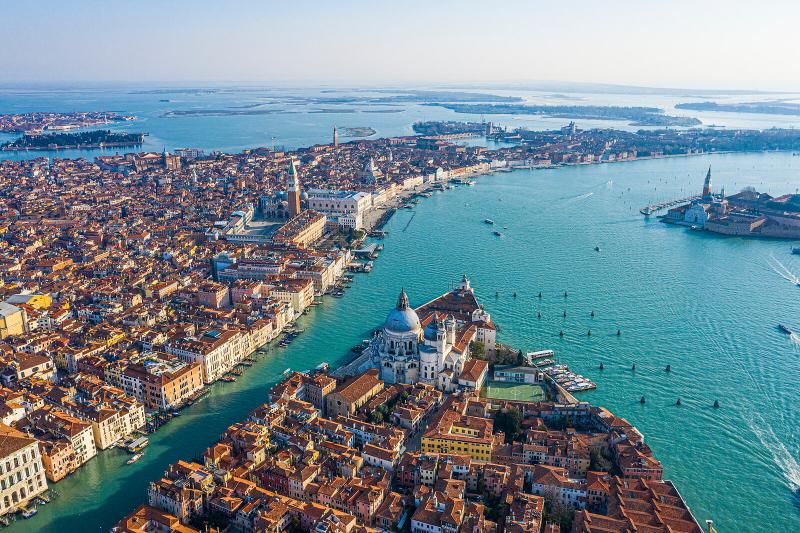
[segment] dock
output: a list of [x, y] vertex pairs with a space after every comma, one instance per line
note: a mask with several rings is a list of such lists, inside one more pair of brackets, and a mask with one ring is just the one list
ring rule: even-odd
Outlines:
[[664, 209], [673, 207], [677, 205], [689, 203], [702, 198], [700, 195], [696, 195], [683, 198], [647, 205], [639, 210], [642, 215], [647, 216]]

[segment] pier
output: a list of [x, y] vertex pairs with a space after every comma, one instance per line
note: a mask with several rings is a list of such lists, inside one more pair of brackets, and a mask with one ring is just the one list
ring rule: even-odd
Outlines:
[[695, 195], [687, 197], [648, 205], [639, 210], [641, 214], [648, 216], [661, 210], [673, 207], [677, 205], [688, 203], [701, 199], [701, 195]]

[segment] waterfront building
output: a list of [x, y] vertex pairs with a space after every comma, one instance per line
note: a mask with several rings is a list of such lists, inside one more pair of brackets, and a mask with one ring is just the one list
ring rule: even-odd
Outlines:
[[388, 314], [381, 332], [373, 338], [368, 349], [374, 367], [380, 369], [382, 380], [388, 383], [425, 383], [445, 392], [451, 392], [461, 389], [473, 389], [484, 382], [487, 365], [480, 363], [470, 363], [469, 347], [472, 342], [483, 342], [487, 351], [495, 348], [495, 329], [488, 314], [478, 305], [468, 279], [465, 275], [457, 288], [425, 304], [416, 310], [410, 308], [405, 290], [401, 291], [395, 308]]
[[250, 352], [246, 352], [246, 339], [239, 329], [233, 329], [221, 330], [211, 329], [196, 337], [180, 337], [172, 339], [165, 347], [166, 351], [190, 363], [200, 363], [203, 370], [203, 378], [205, 383], [212, 383], [234, 368]]
[[0, 424], [0, 516], [24, 507], [32, 500], [48, 489], [47, 482], [37, 440], [26, 435], [16, 429]]
[[78, 466], [83, 465], [97, 455], [97, 448], [91, 424], [49, 405], [37, 409], [33, 411], [17, 424], [17, 428], [35, 434], [39, 440], [54, 440], [65, 439], [69, 442], [74, 452], [75, 460]]
[[121, 388], [149, 409], [169, 411], [180, 407], [203, 387], [203, 373], [202, 366], [199, 362], [188, 363], [174, 356], [164, 353], [146, 355], [126, 365], [121, 365], [125, 368], [118, 373], [115, 379], [107, 369], [107, 379]]

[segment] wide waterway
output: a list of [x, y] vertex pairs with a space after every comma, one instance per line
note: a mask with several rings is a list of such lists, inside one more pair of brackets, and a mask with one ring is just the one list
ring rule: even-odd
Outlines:
[[[195, 458], [230, 425], [267, 400], [267, 391], [285, 368], [310, 369], [322, 361], [341, 362], [351, 347], [379, 325], [403, 286], [416, 306], [448, 289], [465, 272], [469, 274], [478, 295], [500, 327], [499, 340], [526, 349], [554, 348], [559, 359], [599, 383], [597, 390], [579, 397], [607, 407], [637, 425], [665, 467], [665, 477], [674, 480], [699, 520], [714, 518], [720, 531], [800, 531], [800, 508], [794, 492], [800, 485], [800, 407], [796, 388], [800, 378], [800, 343], [776, 330], [779, 321], [800, 329], [800, 290], [786, 270], [800, 275], [800, 257], [790, 255], [787, 241], [728, 238], [668, 226], [641, 216], [637, 209], [649, 201], [689, 194], [699, 188], [708, 165], [712, 163], [715, 183], [732, 192], [748, 184], [773, 193], [792, 192], [800, 181], [800, 157], [773, 153], [705, 156], [496, 174], [478, 179], [477, 186], [436, 193], [411, 211], [400, 210], [387, 226], [386, 247], [371, 274], [360, 276], [342, 299], [328, 298], [298, 324], [307, 330], [286, 349], [275, 348], [235, 383], [214, 385], [213, 392], [154, 434], [142, 461], [126, 467], [126, 452], [104, 451], [69, 478], [52, 486], [61, 494], [32, 520], [17, 522], [15, 531], [103, 531], [145, 499], [147, 482], [158, 477], [172, 461]], [[496, 221], [494, 228], [482, 223], [486, 217]], [[506, 234], [495, 238], [493, 228]]]

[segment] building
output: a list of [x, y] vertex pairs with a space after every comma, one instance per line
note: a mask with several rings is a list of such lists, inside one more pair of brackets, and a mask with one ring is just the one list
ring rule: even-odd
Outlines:
[[438, 453], [468, 455], [474, 459], [490, 462], [494, 444], [497, 436], [493, 435], [493, 424], [491, 419], [463, 415], [453, 410], [443, 410], [439, 418], [427, 432], [423, 434], [421, 442], [421, 452], [426, 453]]
[[26, 313], [24, 309], [12, 304], [5, 302], [0, 302], [0, 339], [4, 339], [11, 336], [23, 335], [27, 330], [27, 322]]
[[165, 350], [170, 353], [189, 363], [200, 363], [203, 371], [203, 378], [205, 383], [212, 383], [234, 368], [246, 355], [246, 337], [238, 330], [231, 329], [227, 330], [209, 330], [199, 337], [187, 337], [175, 339], [166, 345]]
[[327, 217], [323, 214], [308, 210], [290, 220], [273, 233], [272, 240], [274, 244], [288, 246], [295, 246], [301, 248], [307, 248], [323, 237]]
[[379, 377], [379, 372], [374, 369], [370, 369], [348, 380], [326, 396], [326, 413], [329, 418], [333, 418], [337, 416], [348, 416], [354, 414], [358, 408], [359, 408], [384, 388], [384, 384]]
[[48, 488], [39, 448], [38, 441], [11, 427], [0, 424], [0, 516], [26, 506], [29, 502]]
[[173, 410], [182, 406], [198, 391], [203, 387], [203, 371], [201, 363], [197, 362], [190, 363], [166, 354], [154, 354], [125, 366], [117, 379], [109, 380], [149, 409], [167, 411]]
[[364, 227], [364, 214], [372, 205], [372, 195], [365, 192], [341, 190], [311, 189], [308, 195], [308, 208], [324, 214], [330, 219], [337, 222], [339, 226], [348, 229], [360, 229]]
[[293, 219], [299, 215], [301, 211], [300, 202], [300, 186], [299, 177], [295, 161], [292, 159], [289, 166], [287, 181], [287, 188], [288, 210], [289, 220]]
[[470, 344], [482, 338], [487, 349], [495, 346], [494, 327], [487, 313], [477, 303], [468, 280], [465, 275], [456, 289], [414, 310], [410, 308], [405, 290], [401, 291], [396, 305], [387, 316], [382, 331], [373, 338], [368, 349], [373, 367], [380, 369], [381, 379], [386, 382], [412, 384], [419, 382], [433, 386], [444, 392], [452, 392], [464, 388], [480, 388], [485, 380], [487, 365], [473, 364], [467, 365], [470, 360]]

